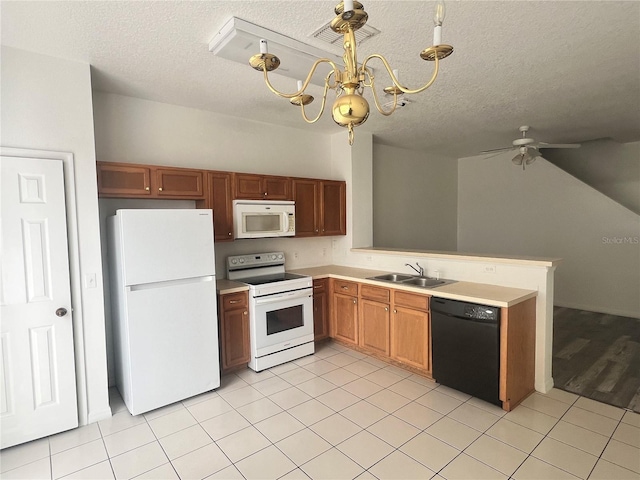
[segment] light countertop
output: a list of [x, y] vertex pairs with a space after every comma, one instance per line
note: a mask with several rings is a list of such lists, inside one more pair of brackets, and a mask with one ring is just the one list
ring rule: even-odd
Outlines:
[[526, 300], [537, 296], [537, 291], [485, 284], [460, 281], [435, 288], [428, 288], [414, 287], [400, 284], [374, 280], [369, 280], [368, 277], [389, 273], [388, 271], [371, 270], [335, 265], [320, 266], [294, 270], [290, 272], [311, 276], [315, 279], [330, 277], [356, 281], [389, 288], [401, 289], [417, 293], [428, 294], [436, 297], [478, 303], [500, 307], [509, 307]]
[[249, 285], [239, 282], [233, 281], [226, 279], [217, 279], [216, 284], [217, 294], [227, 294], [240, 292], [249, 290]]

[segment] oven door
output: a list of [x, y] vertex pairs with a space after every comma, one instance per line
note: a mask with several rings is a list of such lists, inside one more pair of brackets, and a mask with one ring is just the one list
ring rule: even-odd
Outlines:
[[255, 355], [259, 357], [297, 346], [314, 340], [312, 288], [306, 288], [301, 290], [270, 295], [253, 299], [254, 311], [252, 317], [255, 345]]

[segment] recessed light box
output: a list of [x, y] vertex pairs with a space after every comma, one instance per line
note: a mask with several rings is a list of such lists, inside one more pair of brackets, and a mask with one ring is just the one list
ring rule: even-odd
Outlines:
[[[245, 64], [249, 68], [249, 60], [251, 56], [260, 52], [259, 39], [267, 39], [269, 52], [279, 57], [281, 63], [278, 69], [272, 72], [297, 80], [305, 80], [314, 62], [320, 58], [328, 58], [342, 68], [344, 64], [340, 56], [330, 53], [238, 18], [233, 16], [218, 32], [209, 44], [209, 50], [217, 56]], [[311, 83], [324, 87], [324, 80], [327, 74], [332, 68], [328, 65], [320, 65], [312, 78]], [[291, 91], [295, 90], [295, 82], [293, 82]]]

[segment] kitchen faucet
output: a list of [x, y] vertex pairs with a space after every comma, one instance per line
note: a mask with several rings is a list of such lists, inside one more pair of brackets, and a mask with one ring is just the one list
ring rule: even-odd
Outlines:
[[405, 265], [410, 267], [412, 269], [419, 274], [420, 277], [424, 277], [424, 268], [420, 266], [418, 262], [416, 262], [416, 266], [419, 268], [417, 268], [407, 262]]

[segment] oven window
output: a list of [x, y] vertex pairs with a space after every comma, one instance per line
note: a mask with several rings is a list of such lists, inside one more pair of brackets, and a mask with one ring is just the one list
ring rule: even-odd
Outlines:
[[290, 307], [266, 312], [267, 326], [267, 335], [275, 334], [281, 332], [297, 328], [303, 326], [303, 305], [298, 305]]
[[276, 214], [264, 214], [260, 215], [256, 214], [245, 214], [245, 225], [247, 233], [272, 232], [280, 231], [280, 215]]

